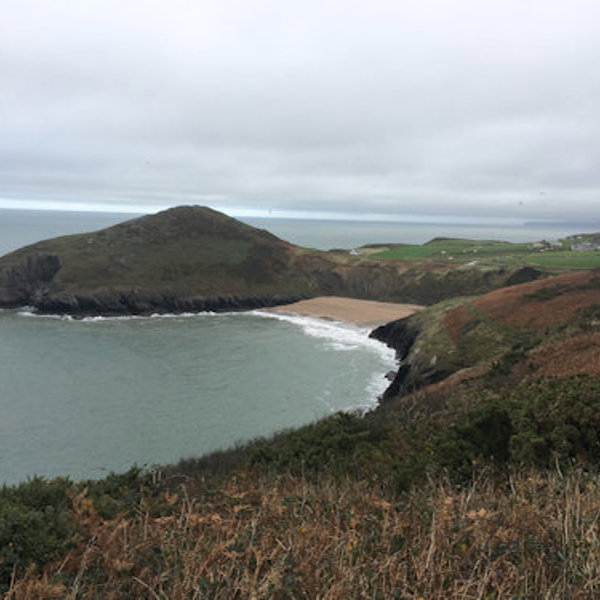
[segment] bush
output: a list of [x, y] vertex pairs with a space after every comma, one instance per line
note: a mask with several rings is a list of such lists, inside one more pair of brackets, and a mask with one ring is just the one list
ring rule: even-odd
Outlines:
[[370, 421], [353, 414], [340, 413], [331, 417], [279, 436], [270, 441], [260, 443], [252, 449], [250, 460], [251, 464], [289, 470], [295, 472], [305, 469], [316, 471], [324, 469], [331, 473], [341, 473], [352, 467], [357, 467], [369, 461], [376, 449], [389, 434], [389, 428], [384, 425]]
[[87, 496], [93, 500], [95, 510], [103, 519], [113, 519], [120, 513], [133, 513], [140, 503], [144, 491], [148, 491], [149, 483], [149, 478], [142, 476], [140, 467], [133, 467], [123, 474], [111, 473], [105, 478], [100, 480], [87, 482], [88, 492]]
[[468, 478], [472, 475], [474, 463], [485, 461], [490, 462], [497, 466], [506, 464], [510, 458], [510, 440], [513, 433], [513, 425], [507, 407], [494, 400], [477, 408], [468, 413], [462, 421], [453, 424], [446, 430], [434, 436], [429, 445], [432, 464], [435, 468], [442, 468], [448, 470], [451, 475], [460, 479]]
[[0, 590], [7, 591], [14, 568], [26, 567], [33, 562], [40, 564], [65, 551], [71, 546], [76, 527], [73, 522], [72, 503], [70, 495], [73, 485], [68, 479], [58, 478], [48, 481], [39, 477], [35, 477], [14, 487], [3, 486], [0, 490]]
[[584, 376], [563, 378], [547, 378], [530, 384], [520, 391], [521, 401], [513, 418], [517, 432], [511, 441], [511, 450], [515, 459], [521, 462], [544, 467], [552, 465], [556, 460], [566, 464], [574, 460], [597, 464], [600, 459], [600, 380]]

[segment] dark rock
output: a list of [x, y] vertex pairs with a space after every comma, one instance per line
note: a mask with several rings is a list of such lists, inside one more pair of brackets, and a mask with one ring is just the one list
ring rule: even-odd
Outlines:
[[0, 301], [1, 305], [16, 306], [27, 303], [36, 304], [46, 294], [53, 279], [62, 266], [59, 258], [56, 254], [33, 253], [23, 256], [9, 267], [0, 271]]
[[396, 320], [377, 328], [371, 332], [369, 337], [385, 343], [388, 347], [393, 348], [396, 352], [396, 358], [400, 361], [404, 360], [408, 355], [421, 330], [420, 326], [410, 316], [402, 319]]
[[533, 281], [545, 276], [545, 274], [540, 270], [533, 267], [526, 266], [519, 269], [512, 273], [506, 280], [505, 285], [508, 286], [516, 285]]

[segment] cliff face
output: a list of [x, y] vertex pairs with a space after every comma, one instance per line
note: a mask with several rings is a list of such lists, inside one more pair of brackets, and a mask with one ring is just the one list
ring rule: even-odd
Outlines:
[[57, 255], [37, 252], [20, 256], [13, 264], [0, 271], [0, 304], [7, 306], [16, 306], [26, 304], [32, 301], [38, 302], [48, 293], [52, 280], [61, 267], [60, 260]]

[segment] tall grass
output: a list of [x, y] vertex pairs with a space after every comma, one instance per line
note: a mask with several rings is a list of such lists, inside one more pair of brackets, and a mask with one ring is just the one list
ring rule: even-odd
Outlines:
[[316, 598], [327, 599], [372, 598], [590, 598], [600, 594], [600, 497], [597, 478], [579, 471], [566, 476], [556, 473], [512, 475], [499, 484], [481, 475], [471, 485], [458, 489], [443, 478], [394, 497], [356, 480], [334, 481], [326, 476], [309, 482], [301, 476], [255, 477], [242, 473], [200, 501], [187, 496], [185, 488], [163, 499], [173, 508], [168, 515], [156, 516], [141, 501], [136, 514], [105, 521], [96, 513], [93, 501], [82, 493], [74, 502], [81, 530], [77, 545], [66, 557], [39, 570], [32, 568], [13, 582], [6, 598], [12, 600], [39, 598], [169, 598], [174, 600], [196, 598]]

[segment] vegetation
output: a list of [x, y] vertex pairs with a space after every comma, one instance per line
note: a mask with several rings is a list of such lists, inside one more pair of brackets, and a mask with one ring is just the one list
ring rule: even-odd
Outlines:
[[546, 254], [530, 256], [528, 260], [531, 264], [538, 265], [542, 267], [566, 269], [591, 269], [600, 267], [600, 252], [596, 251], [557, 251]]
[[541, 378], [501, 386], [493, 373], [482, 380], [464, 383], [443, 396], [423, 394], [415, 405], [402, 398], [365, 417], [338, 415], [292, 432], [233, 451], [234, 461], [223, 452], [195, 463], [144, 473], [134, 471], [95, 482], [78, 483], [37, 479], [2, 491], [3, 523], [2, 586], [7, 598], [191, 598], [238, 598], [486, 597], [591, 597], [600, 592], [598, 463], [599, 451], [600, 380], [591, 377]]
[[[89, 482], [37, 478], [0, 490], [0, 594], [11, 600], [43, 598], [181, 598], [328, 598], [587, 598], [600, 596], [600, 362], [600, 309], [598, 272], [578, 272], [498, 290], [479, 297], [454, 297], [389, 327], [404, 361], [394, 384], [399, 393], [368, 415], [343, 414], [223, 452], [144, 472], [137, 469]], [[514, 260], [515, 245], [437, 239], [417, 249], [405, 245], [403, 260], [438, 261], [442, 251], [484, 256]], [[443, 279], [446, 297], [459, 295], [469, 277], [453, 280], [456, 270], [430, 271], [426, 267], [404, 271], [429, 294]], [[352, 263], [358, 270], [347, 276], [357, 290], [376, 285], [383, 273], [336, 255], [330, 259], [344, 270]], [[238, 231], [223, 260], [238, 266], [248, 259]], [[483, 270], [489, 287], [497, 287], [496, 271]], [[204, 226], [230, 225], [218, 216], [210, 217]], [[113, 232], [107, 230], [98, 237], [110, 248]], [[331, 271], [323, 270], [321, 284], [330, 284]], [[260, 232], [246, 231], [243, 235], [268, 240]], [[558, 248], [547, 253], [556, 256], [567, 251]], [[126, 227], [140, 228], [139, 220]]]
[[281, 240], [266, 231], [253, 228], [207, 207], [176, 208], [125, 222], [100, 231], [45, 240], [0, 257], [0, 307], [30, 305], [44, 312], [79, 314], [143, 314], [208, 310], [227, 310], [272, 305], [319, 295], [337, 295], [376, 300], [428, 304], [467, 294], [483, 293], [503, 286], [541, 277], [568, 267], [592, 267], [600, 265], [597, 252], [563, 250], [549, 244], [511, 244], [504, 242], [437, 239], [421, 246], [395, 245], [388, 248], [367, 247], [358, 252], [323, 252], [298, 247]]
[[560, 270], [567, 269], [588, 269], [600, 267], [600, 252], [593, 250], [571, 250], [571, 243], [575, 240], [566, 239], [552, 244], [547, 242], [513, 243], [498, 241], [485, 241], [437, 238], [423, 245], [390, 245], [384, 249], [373, 248], [374, 252], [368, 252], [373, 258], [407, 261], [422, 261], [458, 264], [500, 265], [513, 267], [531, 265]]

